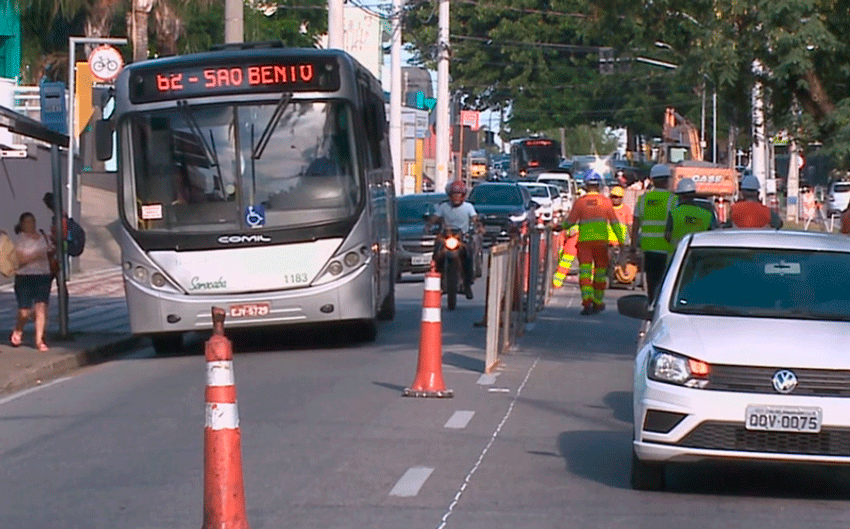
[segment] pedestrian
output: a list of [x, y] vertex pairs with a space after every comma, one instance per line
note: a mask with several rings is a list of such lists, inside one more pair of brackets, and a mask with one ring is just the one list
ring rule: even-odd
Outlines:
[[[622, 233], [619, 226], [620, 222], [615, 213], [610, 199], [600, 193], [603, 178], [597, 173], [591, 170], [584, 174], [584, 184], [588, 192], [576, 201], [566, 221], [568, 227], [578, 224], [579, 233], [577, 245], [577, 256], [579, 263], [579, 282], [582, 300], [582, 315], [591, 315], [605, 310], [604, 295], [607, 283], [609, 259], [608, 252], [608, 233], [609, 225], [613, 226], [614, 232], [620, 238]], [[625, 240], [619, 240], [619, 244], [624, 244]]]
[[35, 335], [34, 344], [37, 350], [44, 352], [49, 349], [44, 340], [47, 318], [47, 309], [52, 281], [50, 258], [54, 250], [52, 242], [43, 231], [37, 231], [35, 216], [29, 212], [23, 212], [15, 229], [17, 236], [15, 247], [18, 264], [15, 276], [14, 289], [18, 308], [15, 326], [10, 337], [11, 346], [21, 346], [24, 327], [29, 319], [34, 319]]
[[664, 238], [675, 248], [685, 235], [696, 232], [706, 231], [719, 228], [719, 224], [712, 208], [708, 208], [695, 204], [696, 194], [696, 183], [690, 178], [683, 178], [677, 183], [676, 194], [678, 198], [678, 204], [668, 215], [665, 229]]
[[654, 300], [657, 287], [660, 283], [666, 270], [667, 260], [673, 249], [672, 245], [664, 238], [667, 217], [677, 203], [677, 196], [668, 190], [669, 183], [672, 177], [672, 172], [669, 166], [662, 164], [656, 164], [651, 168], [650, 176], [652, 180], [653, 188], [644, 193], [638, 200], [635, 209], [630, 242], [632, 253], [636, 253], [638, 246], [644, 255], [642, 260], [648, 296], [650, 300]]
[[762, 204], [759, 198], [760, 184], [757, 178], [752, 175], [746, 175], [740, 185], [741, 200], [732, 205], [730, 217], [724, 227], [749, 228], [769, 228], [780, 229], [783, 224], [776, 211]]
[[618, 241], [623, 240], [628, 241], [628, 237], [632, 227], [633, 221], [633, 209], [624, 203], [625, 190], [622, 186], [616, 185], [609, 191], [609, 197], [616, 215], [620, 222], [621, 237], [617, 237], [613, 232], [613, 228], [609, 227], [609, 241], [612, 246], [619, 246]]

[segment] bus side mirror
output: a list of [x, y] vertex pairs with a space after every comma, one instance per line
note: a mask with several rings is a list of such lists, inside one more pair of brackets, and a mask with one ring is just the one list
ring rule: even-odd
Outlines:
[[111, 120], [97, 120], [95, 123], [95, 142], [96, 158], [100, 161], [110, 160], [113, 155], [113, 130]]

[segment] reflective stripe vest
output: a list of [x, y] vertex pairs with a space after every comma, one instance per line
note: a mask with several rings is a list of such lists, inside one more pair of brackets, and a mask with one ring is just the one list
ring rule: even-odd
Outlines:
[[671, 244], [675, 247], [682, 238], [689, 233], [707, 231], [711, 226], [712, 214], [704, 208], [693, 204], [683, 204], [674, 208], [670, 214], [672, 218], [673, 224], [671, 235]]
[[[633, 221], [633, 214], [631, 208], [625, 204], [621, 204], [618, 206], [613, 206], [616, 215], [620, 222], [619, 230], [621, 237], [619, 240], [622, 240], [628, 243], [628, 231]], [[619, 244], [617, 235], [615, 234], [614, 229], [610, 224], [608, 230], [608, 239], [609, 243], [615, 246]]]
[[664, 239], [664, 235], [668, 214], [677, 205], [677, 197], [674, 193], [664, 190], [652, 190], [641, 196], [637, 204], [636, 216], [640, 217], [640, 230], [639, 234], [640, 248], [644, 251], [661, 251], [669, 253], [673, 251], [674, 247]]
[[613, 206], [609, 198], [596, 192], [591, 192], [579, 198], [573, 206], [566, 221], [566, 225], [578, 224], [579, 232], [578, 242], [602, 241], [607, 243], [608, 237], [608, 227], [609, 223], [619, 228], [619, 221], [614, 211]]

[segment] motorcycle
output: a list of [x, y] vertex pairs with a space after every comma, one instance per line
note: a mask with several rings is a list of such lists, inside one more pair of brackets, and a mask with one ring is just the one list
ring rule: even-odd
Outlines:
[[442, 264], [441, 269], [441, 282], [442, 290], [447, 296], [447, 305], [449, 310], [456, 309], [457, 294], [464, 291], [462, 252], [466, 245], [463, 232], [457, 228], [447, 227], [443, 229], [441, 237], [442, 243], [438, 248], [435, 258], [437, 262]]

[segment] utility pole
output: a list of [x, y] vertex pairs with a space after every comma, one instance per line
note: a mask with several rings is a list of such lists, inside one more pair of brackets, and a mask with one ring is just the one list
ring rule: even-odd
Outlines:
[[225, 43], [240, 43], [244, 42], [244, 36], [243, 21], [244, 17], [243, 10], [243, 4], [242, 0], [225, 0]]
[[[764, 102], [763, 85], [757, 80], [754, 85], [752, 93], [752, 125], [753, 129], [752, 134], [753, 139], [752, 146], [752, 173], [758, 179], [762, 191], [765, 191], [767, 175], [767, 144], [766, 129], [764, 113]], [[757, 76], [763, 73], [763, 65], [756, 59], [753, 63], [753, 71]], [[761, 196], [765, 196], [764, 192]]]
[[344, 0], [328, 0], [328, 49], [335, 49], [344, 50]]
[[438, 81], [436, 111], [436, 166], [435, 191], [442, 192], [448, 181], [449, 154], [450, 150], [449, 123], [449, 0], [439, 0], [438, 33], [437, 49], [438, 53]]
[[392, 15], [391, 60], [390, 120], [389, 127], [391, 150], [393, 161], [394, 180], [396, 192], [403, 192], [402, 182], [404, 177], [402, 133], [402, 114], [401, 110], [402, 100], [401, 65], [401, 25], [403, 4], [403, 0], [393, 0]]

